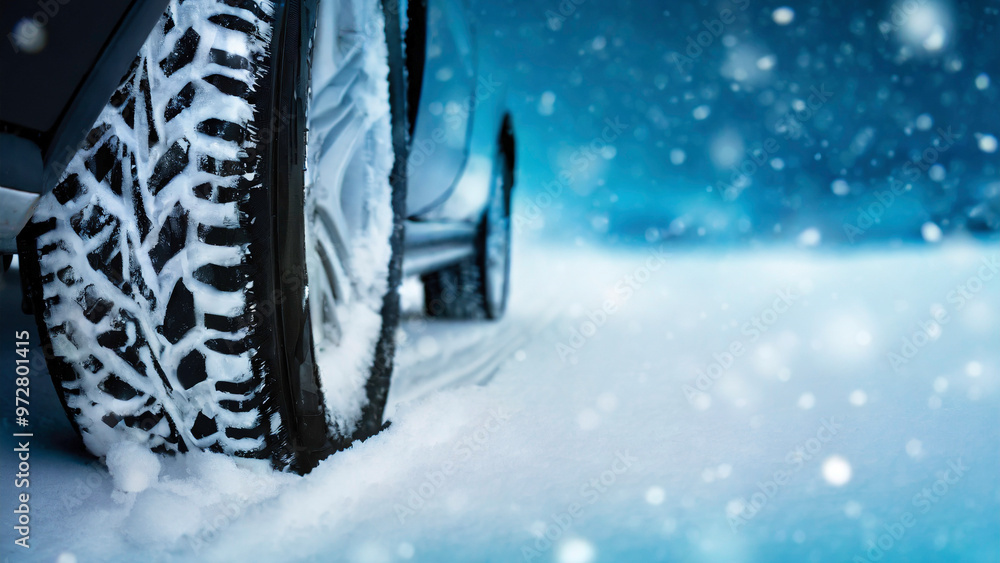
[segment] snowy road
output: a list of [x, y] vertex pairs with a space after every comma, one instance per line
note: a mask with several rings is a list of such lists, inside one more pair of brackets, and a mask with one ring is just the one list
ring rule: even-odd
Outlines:
[[[1000, 555], [1000, 449], [1000, 388], [1000, 281], [997, 246], [957, 246], [831, 255], [772, 250], [704, 253], [605, 252], [543, 248], [516, 256], [510, 315], [501, 324], [432, 322], [408, 315], [391, 399], [392, 427], [374, 438], [327, 460], [306, 477], [272, 473], [266, 466], [203, 454], [164, 460], [158, 476], [142, 493], [115, 492], [116, 486], [154, 473], [118, 471], [115, 477], [82, 454], [43, 373], [33, 378], [32, 549], [26, 553], [11, 547], [12, 464], [4, 460], [4, 555], [15, 561], [189, 560], [252, 561], [742, 561], [996, 561]], [[13, 290], [2, 290], [5, 328], [31, 328], [34, 322], [19, 314]], [[13, 426], [4, 418], [3, 449], [10, 456]], [[11, 363], [12, 342], [0, 347], [4, 365]], [[3, 400], [5, 417], [12, 411], [8, 391]]]

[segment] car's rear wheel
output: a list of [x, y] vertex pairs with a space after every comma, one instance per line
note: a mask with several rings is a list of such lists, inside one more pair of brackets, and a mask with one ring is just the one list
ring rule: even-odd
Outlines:
[[474, 244], [474, 254], [460, 262], [442, 270], [422, 276], [426, 313], [433, 317], [456, 319], [499, 319], [505, 313], [510, 282], [511, 222], [511, 194], [513, 182], [512, 144], [501, 139], [494, 157], [488, 205], [480, 220]]
[[115, 442], [131, 439], [161, 453], [203, 449], [272, 460], [276, 466], [306, 471], [325, 455], [379, 429], [392, 361], [392, 337], [397, 319], [403, 197], [401, 176], [390, 186], [393, 155], [405, 130], [405, 116], [388, 103], [389, 90], [402, 91], [398, 21], [389, 20], [387, 31], [375, 0], [272, 3], [252, 0], [189, 0], [171, 3], [57, 187], [42, 202], [18, 244], [53, 378], [67, 411], [91, 452], [102, 457]]

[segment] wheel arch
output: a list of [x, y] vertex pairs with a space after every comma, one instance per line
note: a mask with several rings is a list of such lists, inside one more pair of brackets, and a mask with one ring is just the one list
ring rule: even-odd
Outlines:
[[[18, 49], [14, 42], [14, 33], [8, 34], [12, 44], [0, 57], [0, 65], [21, 79], [19, 86], [5, 93], [0, 111], [0, 142], [9, 157], [0, 162], [0, 179], [6, 187], [37, 194], [46, 193], [54, 187], [124, 75], [149, 34], [168, 5], [168, 0], [117, 1], [94, 11], [66, 2], [52, 3], [43, 11], [41, 2], [10, 0], [0, 20], [11, 29], [16, 18], [22, 15], [43, 22], [49, 36], [76, 38], [77, 44], [57, 39], [46, 43], [38, 54], [28, 54]], [[47, 72], [32, 73], [27, 70], [41, 65]]]
[[512, 115], [509, 111], [505, 111], [501, 122], [500, 131], [498, 137], [498, 145], [500, 150], [504, 156], [507, 170], [510, 175], [510, 180], [506, 189], [506, 203], [508, 211], [510, 210], [512, 194], [516, 183], [516, 135]]
[[413, 136], [422, 90], [425, 65], [427, 38], [427, 18], [428, 4], [427, 0], [412, 0], [406, 4], [406, 12], [405, 16], [407, 24], [403, 39], [404, 49], [404, 63], [407, 73], [406, 82], [406, 90], [407, 120], [409, 137]]

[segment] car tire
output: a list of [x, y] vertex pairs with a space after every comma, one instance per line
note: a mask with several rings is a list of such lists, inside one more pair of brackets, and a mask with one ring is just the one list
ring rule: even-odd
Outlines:
[[[405, 113], [387, 103], [403, 92], [398, 20], [384, 22], [376, 1], [288, 2], [277, 7], [263, 0], [172, 0], [58, 185], [42, 200], [18, 247], [52, 377], [66, 411], [90, 452], [103, 457], [114, 443], [127, 439], [164, 454], [197, 449], [271, 460], [276, 467], [305, 472], [323, 457], [379, 430], [391, 371], [398, 302], [405, 181], [392, 157], [405, 133]], [[351, 10], [353, 53], [367, 60], [360, 74], [341, 80], [340, 109], [371, 109], [358, 136], [365, 161], [352, 165], [355, 175], [339, 177], [344, 194], [363, 186], [368, 207], [381, 224], [342, 242], [347, 254], [366, 249], [356, 265], [376, 260], [378, 265], [362, 275], [348, 269], [342, 283], [364, 278], [366, 285], [355, 288], [370, 317], [341, 328], [364, 324], [366, 337], [350, 342], [361, 349], [350, 366], [318, 366], [326, 342], [310, 302], [325, 292], [308, 263], [315, 222], [307, 215], [311, 185], [306, 172], [310, 122], [312, 45], [324, 6]], [[337, 144], [340, 129], [331, 128], [325, 142]], [[382, 57], [373, 67], [369, 57]]]
[[506, 310], [510, 281], [511, 225], [511, 196], [513, 184], [512, 138], [507, 137], [506, 126], [493, 161], [489, 203], [479, 222], [472, 256], [445, 269], [422, 276], [426, 314], [432, 317], [451, 319], [500, 319]]

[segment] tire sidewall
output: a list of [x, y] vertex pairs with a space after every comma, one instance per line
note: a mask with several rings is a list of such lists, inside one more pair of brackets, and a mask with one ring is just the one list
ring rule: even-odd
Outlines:
[[[266, 177], [269, 195], [268, 215], [258, 215], [270, 219], [262, 237], [270, 236], [272, 241], [270, 253], [276, 294], [275, 318], [276, 370], [282, 372], [275, 383], [285, 396], [283, 401], [292, 414], [297, 433], [295, 446], [304, 470], [308, 470], [325, 456], [349, 446], [354, 440], [366, 438], [380, 429], [393, 364], [395, 331], [399, 318], [398, 287], [401, 281], [402, 235], [405, 200], [405, 175], [393, 170], [392, 187], [393, 224], [387, 290], [381, 305], [382, 326], [373, 353], [373, 361], [366, 388], [367, 403], [363, 407], [354, 432], [351, 436], [334, 435], [329, 426], [315, 356], [312, 326], [307, 298], [305, 197], [307, 124], [306, 101], [309, 95], [312, 35], [316, 27], [319, 2], [336, 0], [293, 0], [279, 7], [273, 41], [272, 80], [273, 96], [267, 123], [273, 123], [275, 132]], [[393, 61], [393, 49], [390, 44], [390, 92], [401, 77], [401, 61]], [[398, 123], [396, 100], [392, 100], [392, 124], [394, 140]], [[393, 142], [396, 160], [405, 159], [405, 149]], [[405, 128], [405, 110], [401, 120]]]

